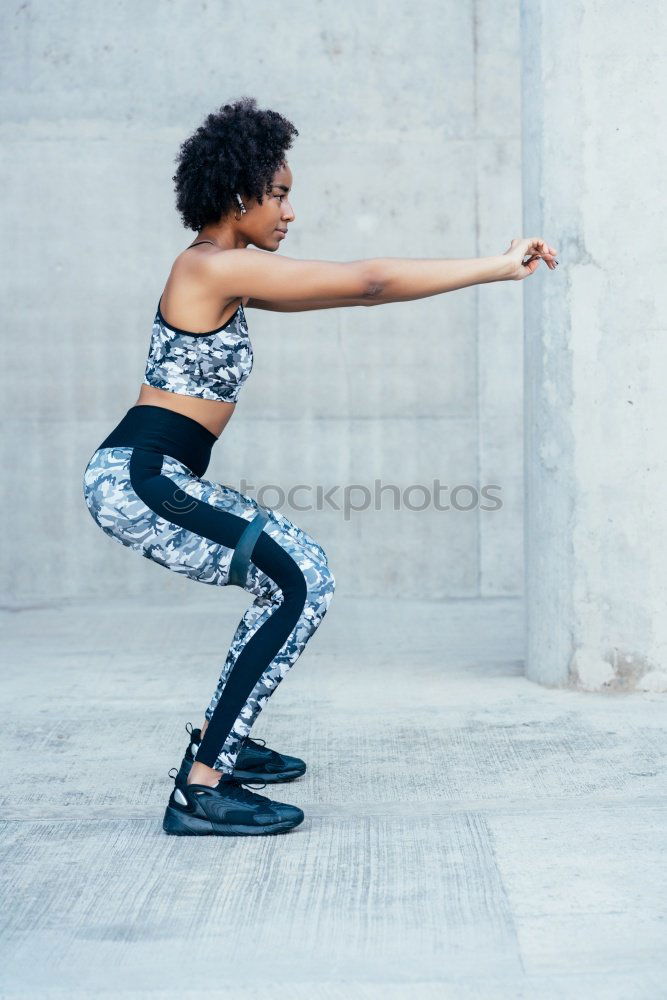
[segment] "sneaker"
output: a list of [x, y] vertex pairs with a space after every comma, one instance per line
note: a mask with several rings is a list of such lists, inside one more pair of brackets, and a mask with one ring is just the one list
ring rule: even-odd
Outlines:
[[[232, 777], [242, 782], [251, 781], [260, 781], [264, 783], [275, 783], [293, 780], [306, 772], [306, 763], [300, 758], [279, 753], [267, 747], [264, 740], [259, 741], [253, 740], [246, 736], [237, 757]], [[189, 722], [185, 727], [190, 737], [176, 779], [177, 784], [185, 784], [201, 741], [201, 729], [194, 729]]]
[[298, 807], [270, 799], [247, 789], [231, 775], [223, 774], [215, 787], [196, 784], [175, 784], [168, 803], [163, 821], [163, 830], [168, 834], [182, 836], [218, 835], [223, 836], [281, 834], [299, 825], [304, 820], [304, 812]]

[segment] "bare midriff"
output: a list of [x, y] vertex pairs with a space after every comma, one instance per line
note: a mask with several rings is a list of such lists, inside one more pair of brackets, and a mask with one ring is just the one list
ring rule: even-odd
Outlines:
[[219, 438], [232, 415], [237, 403], [215, 400], [203, 399], [169, 391], [142, 384], [139, 395], [134, 405], [147, 405], [162, 406], [171, 409], [199, 422], [218, 438]]

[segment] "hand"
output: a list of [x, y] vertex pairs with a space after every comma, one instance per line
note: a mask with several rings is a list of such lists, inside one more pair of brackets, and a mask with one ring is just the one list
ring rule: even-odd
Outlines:
[[505, 276], [506, 280], [521, 280], [534, 272], [539, 265], [539, 261], [542, 257], [553, 271], [559, 263], [554, 259], [557, 252], [556, 248], [551, 247], [541, 238], [516, 238], [511, 241], [510, 247], [502, 254], [508, 258], [508, 272]]

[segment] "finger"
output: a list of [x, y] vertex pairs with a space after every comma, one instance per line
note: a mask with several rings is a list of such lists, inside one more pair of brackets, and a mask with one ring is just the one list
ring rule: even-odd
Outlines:
[[539, 256], [543, 257], [550, 268], [555, 269], [556, 265], [555, 258], [556, 252], [555, 248], [550, 247], [546, 241], [540, 238], [535, 242], [539, 251]]
[[526, 261], [522, 262], [522, 265], [528, 273], [532, 274], [536, 270], [539, 265], [539, 256], [532, 256]]
[[553, 255], [549, 252], [551, 248], [545, 249], [546, 245], [542, 240], [534, 240], [533, 244], [538, 250], [532, 253], [529, 252], [523, 255], [528, 258], [521, 261], [524, 267], [533, 273], [539, 264], [539, 260], [543, 259], [550, 270], [555, 270], [558, 262], [554, 259]]

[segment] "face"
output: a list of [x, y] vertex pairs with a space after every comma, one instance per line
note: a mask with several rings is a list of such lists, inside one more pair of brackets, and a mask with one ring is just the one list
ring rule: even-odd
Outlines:
[[273, 175], [270, 193], [264, 195], [262, 205], [255, 198], [244, 202], [248, 211], [242, 216], [241, 224], [244, 234], [254, 245], [262, 249], [275, 251], [285, 239], [289, 224], [294, 221], [295, 216], [289, 200], [293, 179], [290, 167], [286, 163]]

